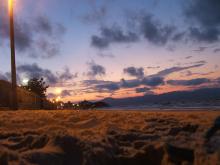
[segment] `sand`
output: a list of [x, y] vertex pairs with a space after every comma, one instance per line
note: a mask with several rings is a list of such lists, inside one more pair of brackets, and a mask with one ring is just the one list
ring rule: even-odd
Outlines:
[[74, 165], [141, 165], [178, 164], [215, 165], [220, 164], [220, 132], [216, 132], [207, 142], [204, 137], [207, 131], [213, 124], [216, 118], [220, 115], [220, 111], [182, 111], [177, 112], [170, 111], [168, 112], [156, 111], [147, 112], [141, 111], [68, 111], [61, 111], [0, 111], [0, 165]]

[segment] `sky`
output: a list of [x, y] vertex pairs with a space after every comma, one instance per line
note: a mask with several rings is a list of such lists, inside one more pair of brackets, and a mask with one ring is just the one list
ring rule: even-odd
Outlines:
[[[14, 0], [15, 31], [16, 43], [16, 57], [18, 84], [23, 86], [30, 79], [34, 77], [43, 77], [50, 86], [47, 92], [48, 99], [59, 98], [64, 101], [99, 100], [108, 97], [120, 98], [140, 96], [150, 94], [159, 94], [174, 91], [216, 87], [220, 86], [220, 0], [172, 0], [168, 1], [156, 0], [55, 0]], [[0, 79], [10, 80], [10, 55], [9, 42], [7, 0], [0, 0]]]

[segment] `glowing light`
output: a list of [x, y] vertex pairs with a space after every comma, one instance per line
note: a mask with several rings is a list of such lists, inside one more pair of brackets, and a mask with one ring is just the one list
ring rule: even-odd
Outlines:
[[59, 95], [56, 99], [56, 102], [58, 102], [62, 99], [61, 98]]
[[56, 88], [55, 91], [56, 94], [61, 94], [62, 90], [60, 88]]
[[10, 16], [12, 14], [13, 6], [13, 0], [8, 0], [8, 9]]
[[30, 79], [24, 78], [22, 81], [23, 86], [24, 85], [27, 85], [29, 80]]

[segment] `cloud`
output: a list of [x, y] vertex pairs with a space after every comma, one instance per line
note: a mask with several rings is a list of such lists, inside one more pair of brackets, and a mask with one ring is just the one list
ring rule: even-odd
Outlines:
[[115, 91], [120, 89], [120, 84], [121, 83], [112, 81], [96, 80], [85, 80], [81, 83], [83, 83], [83, 87], [84, 86], [87, 88], [86, 91], [89, 89], [91, 89], [95, 92], [111, 92], [111, 93]]
[[[56, 23], [52, 23], [46, 16], [36, 16], [38, 17], [34, 17], [30, 20], [15, 19], [15, 45], [16, 49], [19, 53], [20, 54], [24, 54], [28, 56], [28, 57], [35, 58], [39, 57], [44, 58], [50, 58], [59, 54], [60, 52], [60, 46], [61, 42], [60, 41], [66, 30], [64, 26], [61, 25]], [[8, 16], [4, 14], [0, 14], [0, 35], [3, 43], [4, 42], [9, 40], [9, 29]], [[0, 5], [0, 12], [2, 7]]]
[[188, 56], [186, 57], [184, 58], [186, 59], [190, 59], [194, 56]]
[[[169, 43], [177, 44], [177, 42], [183, 42], [185, 43], [193, 41], [197, 43], [202, 42], [211, 43], [218, 42], [220, 37], [220, 13], [219, 15], [220, 7], [218, 0], [209, 1], [211, 0], [195, 0], [191, 2], [188, 2], [183, 8], [185, 18], [188, 20], [184, 22], [186, 26], [182, 27], [175, 26], [171, 24], [166, 24], [158, 19], [152, 14], [146, 12], [142, 10], [134, 11], [127, 11], [126, 15], [126, 19], [129, 25], [126, 30], [122, 30], [121, 26], [116, 26], [108, 27], [104, 26], [104, 23], [101, 24], [100, 35], [93, 35], [91, 38], [91, 45], [95, 47], [100, 49], [104, 49], [108, 48], [111, 44], [128, 43], [133, 43], [138, 41], [142, 39], [142, 38], [146, 40], [150, 43], [159, 46], [163, 46]], [[97, 15], [97, 19], [101, 14], [106, 15], [106, 9], [101, 9], [96, 11], [94, 15]], [[201, 47], [197, 50], [200, 52], [206, 49]], [[180, 16], [179, 19], [183, 19]]]
[[142, 37], [151, 43], [160, 46], [162, 46], [166, 44], [170, 41], [174, 41], [175, 42], [179, 41], [185, 36], [185, 32], [178, 32], [176, 27], [171, 25], [164, 25], [159, 21], [154, 18], [153, 15], [144, 13], [143, 12], [137, 13], [139, 14], [130, 12], [128, 15], [129, 15], [133, 18], [132, 23], [135, 28], [133, 27], [127, 27], [127, 30], [125, 31], [119, 26], [115, 25], [111, 27], [101, 26], [100, 31], [100, 35], [93, 35], [91, 38], [91, 44], [92, 46], [100, 49], [104, 49], [108, 48], [111, 44], [117, 43], [134, 43], [140, 40], [141, 36]]
[[98, 53], [98, 56], [101, 57], [106, 58], [104, 57], [114, 58], [115, 56], [111, 53], [107, 53], [102, 52]]
[[177, 86], [193, 86], [200, 85], [211, 82], [212, 81], [206, 78], [196, 78], [198, 79], [184, 80], [169, 80], [168, 79], [167, 84]]
[[196, 23], [197, 24], [190, 28], [190, 37], [191, 37], [197, 41], [202, 42], [207, 42], [211, 43], [214, 42], [219, 41], [220, 29], [219, 31], [220, 21], [220, 1], [218, 0], [211, 0], [213, 1], [207, 0], [195, 0], [191, 2], [190, 2], [186, 8], [185, 9], [185, 14], [186, 18], [192, 22]]
[[157, 77], [153, 76], [155, 77], [147, 77], [142, 80], [142, 84], [145, 85], [152, 87], [156, 87], [157, 86], [165, 84], [164, 83], [164, 78], [162, 77]]
[[147, 67], [147, 69], [159, 69], [161, 67], [159, 66], [151, 66]]
[[189, 76], [197, 75], [201, 76], [205, 76], [215, 73], [215, 72], [199, 73], [193, 73], [192, 71], [188, 70], [184, 73], [184, 72], [182, 73], [186, 75], [183, 75], [188, 77]]
[[101, 91], [106, 90], [104, 91], [112, 92], [120, 89], [119, 85], [117, 83], [111, 82], [113, 83], [109, 83], [97, 85], [95, 86], [96, 90]]
[[148, 14], [148, 15], [143, 16], [140, 22], [141, 33], [143, 34], [144, 38], [148, 40], [151, 43], [158, 45], [165, 45], [169, 40], [173, 36], [176, 29], [174, 26], [164, 25], [155, 20], [154, 20], [153, 16]]
[[213, 28], [200, 29], [198, 28], [193, 27], [191, 28], [190, 29], [190, 33], [189, 33], [191, 38], [195, 40], [194, 41], [204, 42], [211, 43], [215, 42], [219, 40], [219, 36], [220, 32], [219, 29]]
[[59, 80], [63, 82], [71, 80], [78, 77], [78, 74], [77, 73], [73, 74], [71, 73], [68, 67], [66, 67], [63, 72], [59, 73], [58, 72], [59, 78]]
[[138, 77], [134, 79], [130, 80], [121, 79], [120, 81], [113, 81], [93, 80], [84, 80], [83, 82], [83, 86], [86, 87], [86, 90], [90, 89], [94, 92], [111, 92], [111, 93], [121, 89], [126, 89], [139, 88], [139, 87], [143, 88], [145, 87], [150, 89], [154, 89], [165, 84], [165, 77], [176, 72], [182, 71], [187, 69], [199, 67], [204, 65], [204, 63], [200, 63], [198, 64], [197, 64], [185, 67], [173, 67], [162, 70], [155, 74], [142, 77], [143, 78]]
[[205, 51], [208, 47], [199, 47], [199, 48], [192, 51], [196, 52], [201, 52]]
[[[33, 36], [31, 31], [31, 27], [28, 23], [21, 21], [15, 21], [15, 25], [14, 29], [15, 33], [15, 39], [16, 49], [19, 51], [24, 51], [28, 49], [28, 48], [32, 46], [33, 40]], [[7, 15], [4, 15], [0, 14], [0, 34], [2, 41], [8, 40], [9, 38], [9, 26], [8, 19]], [[1, 7], [0, 9], [1, 11]]]
[[100, 76], [104, 76], [106, 73], [106, 69], [104, 67], [93, 62], [89, 62], [88, 64], [89, 68], [89, 70], [87, 74], [88, 76], [93, 77]]
[[63, 90], [61, 93], [61, 97], [67, 97], [73, 95], [71, 94], [72, 90]]
[[53, 72], [47, 69], [40, 68], [36, 63], [33, 64], [27, 64], [18, 66], [17, 69], [18, 74], [24, 74], [30, 78], [38, 78], [42, 77], [46, 79], [50, 84], [54, 84], [58, 82], [58, 79], [55, 74], [51, 73]]
[[28, 64], [20, 65], [17, 67], [18, 79], [22, 79], [22, 77], [29, 78], [27, 79], [35, 78], [39, 78], [43, 77], [47, 82], [48, 84], [53, 86], [59, 83], [61, 85], [69, 81], [74, 79], [76, 76], [76, 74], [71, 74], [68, 68], [64, 68], [66, 69], [62, 72], [60, 73], [53, 73], [51, 70], [42, 68], [35, 63], [31, 64]]
[[52, 24], [51, 24], [49, 19], [47, 17], [39, 16], [36, 18], [36, 22], [34, 22], [34, 30], [37, 32], [42, 32], [47, 35], [52, 35], [53, 33], [53, 29]]
[[211, 0], [213, 1], [207, 0], [195, 0], [190, 3], [189, 4], [185, 11], [186, 15], [187, 16], [191, 19], [198, 22], [199, 24], [204, 26], [207, 27], [211, 27], [220, 25], [220, 19], [219, 21], [220, 16], [220, 12], [219, 14], [220, 8], [220, 1], [218, 0]]
[[47, 93], [47, 98], [50, 99], [56, 98], [57, 96], [57, 95], [53, 93], [49, 93], [48, 95]]
[[131, 67], [127, 67], [126, 69], [125, 67], [123, 71], [124, 73], [137, 78], [143, 78], [144, 76], [144, 68], [140, 67], [140, 68]]
[[73, 90], [63, 90], [60, 94], [50, 93], [47, 94], [47, 98], [49, 99], [53, 99], [58, 97], [65, 98], [69, 96], [73, 96], [72, 95]]
[[150, 90], [152, 89], [145, 87], [141, 88], [137, 88], [135, 89], [136, 93], [145, 93], [152, 92]]
[[217, 48], [212, 51], [215, 53], [220, 52], [220, 48]]
[[141, 85], [141, 80], [140, 79], [136, 79], [130, 80], [121, 79], [120, 86], [122, 88], [132, 88], [137, 87]]
[[184, 70], [194, 68], [200, 67], [204, 65], [205, 65], [206, 62], [204, 61], [199, 61], [198, 63], [197, 61], [195, 65], [194, 65], [183, 67], [173, 67], [165, 69], [161, 71], [154, 75], [151, 76], [160, 77], [164, 77], [170, 74]]
[[97, 48], [102, 49], [108, 48], [111, 44], [118, 43], [129, 43], [138, 41], [138, 35], [133, 32], [124, 32], [120, 27], [115, 25], [116, 26], [109, 27], [111, 28], [105, 27], [101, 27], [100, 32], [101, 30], [101, 32], [100, 36], [94, 35], [91, 38], [91, 45]]
[[82, 16], [82, 21], [86, 23], [94, 23], [98, 22], [98, 23], [103, 21], [103, 20], [106, 16], [108, 11], [106, 6], [100, 6], [102, 7], [97, 8], [99, 7], [93, 7], [91, 11]]
[[[60, 52], [59, 44], [51, 42], [44, 38], [39, 39], [37, 42], [36, 40], [36, 45], [39, 51], [40, 49], [41, 51], [41, 57], [44, 58], [50, 58], [55, 56], [61, 53]], [[33, 53], [34, 54], [30, 53], [31, 57], [35, 57], [37, 58], [39, 56], [37, 52]]]

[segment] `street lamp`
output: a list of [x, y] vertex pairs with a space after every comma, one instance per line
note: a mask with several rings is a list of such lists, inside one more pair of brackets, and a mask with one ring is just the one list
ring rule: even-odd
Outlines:
[[15, 52], [15, 45], [14, 28], [14, 12], [13, 10], [14, 4], [13, 0], [8, 0], [8, 7], [9, 15], [10, 31], [10, 39], [11, 55], [11, 79], [12, 83], [11, 94], [12, 103], [11, 107], [13, 110], [17, 110], [18, 109], [17, 96], [17, 91], [16, 74], [16, 69]]

